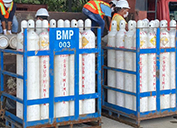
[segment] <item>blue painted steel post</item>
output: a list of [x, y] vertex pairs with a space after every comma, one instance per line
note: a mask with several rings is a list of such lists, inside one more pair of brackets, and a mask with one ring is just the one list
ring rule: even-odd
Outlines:
[[23, 127], [26, 128], [27, 126], [27, 29], [24, 29], [24, 35], [23, 50], [24, 53], [23, 58], [23, 78], [24, 76], [23, 81]]
[[98, 105], [97, 105], [99, 117], [101, 116], [101, 29], [100, 26], [97, 30], [97, 49], [99, 50], [97, 58], [97, 64], [98, 62], [97, 69], [98, 67], [97, 72], [98, 72], [97, 77], [97, 84], [98, 98]]
[[49, 58], [50, 58], [49, 63], [49, 77], [50, 81], [49, 92], [49, 122], [51, 125], [54, 121], [54, 54], [55, 56], [54, 51], [54, 45], [55, 39], [51, 38], [50, 37], [53, 37], [51, 36], [57, 34], [55, 33], [55, 29], [51, 29], [50, 27], [49, 37], [49, 43], [50, 41], [49, 46], [49, 51], [50, 49]]
[[[175, 47], [175, 55], [176, 53], [175, 60], [176, 58], [175, 62], [176, 68], [175, 75], [176, 89], [176, 94], [175, 92], [176, 96], [176, 112], [177, 110], [177, 78], [176, 80], [177, 76], [177, 50], [176, 49], [177, 45], [177, 41], [176, 39]], [[176, 33], [176, 37], [177, 39], [177, 31]]]
[[139, 119], [140, 111], [140, 71], [139, 73], [140, 67], [139, 63], [140, 61], [140, 29], [137, 28], [136, 31], [136, 108], [137, 116]]
[[79, 30], [78, 28], [76, 32], [76, 34], [75, 32], [76, 36], [75, 40], [76, 38], [75, 42], [76, 41], [75, 45], [76, 43], [75, 52], [74, 59], [75, 57], [74, 65], [75, 69], [74, 67], [75, 71], [74, 69], [75, 79], [75, 83], [74, 84], [75, 90], [74, 95], [75, 93], [75, 108], [74, 106], [75, 112], [75, 120], [78, 120], [79, 118], [79, 51], [78, 53], [79, 49]]
[[156, 39], [156, 47], [157, 51], [156, 58], [156, 90], [157, 94], [156, 99], [156, 103], [157, 113], [161, 112], [160, 111], [160, 28], [157, 28]]
[[104, 67], [103, 69], [104, 65], [104, 49], [102, 49], [101, 53], [102, 51], [102, 58], [101, 59], [102, 63], [101, 61], [102, 65], [102, 84], [101, 82], [102, 86], [101, 85], [102, 89], [102, 94], [101, 92], [102, 98], [102, 106], [104, 106], [105, 100], [105, 95], [104, 97], [105, 93], [105, 90], [103, 86], [105, 84], [104, 81], [105, 80], [104, 77], [105, 76], [104, 73]]
[[[0, 70], [1, 79], [1, 92], [4, 91], [4, 76], [2, 72], [4, 70], [3, 61], [4, 59], [3, 54], [4, 54], [1, 50], [0, 55], [1, 53], [1, 64], [0, 62], [1, 66], [1, 72]], [[3, 101], [3, 96], [1, 94], [1, 106]]]

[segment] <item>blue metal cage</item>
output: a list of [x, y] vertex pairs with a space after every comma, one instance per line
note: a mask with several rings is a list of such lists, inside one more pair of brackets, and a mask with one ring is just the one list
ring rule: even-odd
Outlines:
[[[176, 47], [174, 48], [160, 48], [160, 28], [157, 28], [156, 39], [156, 48], [146, 49], [140, 49], [140, 29], [136, 28], [136, 50], [118, 48], [108, 47], [104, 47], [102, 50], [102, 80], [103, 78], [102, 87], [102, 103], [103, 115], [127, 124], [134, 126], [140, 126], [140, 121], [149, 119], [162, 117], [169, 116], [177, 114], [177, 107], [173, 108], [163, 109], [160, 108], [160, 95], [173, 94], [177, 94], [177, 86], [176, 89], [162, 90], [160, 90], [160, 76], [159, 78], [160, 70], [160, 53], [169, 52], [175, 52], [176, 57], [177, 57]], [[156, 91], [146, 92], [141, 93], [140, 90], [140, 72], [139, 74], [140, 68], [140, 55], [143, 54], [151, 54], [153, 53], [157, 54], [156, 55]], [[124, 51], [129, 52], [136, 53], [136, 71], [132, 71], [115, 68], [105, 66], [104, 61], [104, 52], [108, 50]], [[113, 71], [126, 73], [136, 75], [136, 93], [123, 90], [115, 88], [105, 84], [105, 71], [107, 70], [113, 70]], [[122, 107], [107, 102], [105, 97], [106, 95], [107, 90], [112, 90], [116, 92], [120, 92], [124, 94], [128, 94], [136, 97], [136, 111], [135, 111]], [[140, 98], [144, 97], [148, 97], [150, 96], [156, 96], [156, 110], [154, 111], [140, 112]], [[123, 116], [130, 119], [132, 119], [135, 121], [125, 120], [119, 117]], [[175, 61], [176, 62], [175, 66], [177, 67], [177, 58]], [[176, 96], [176, 106], [177, 104], [177, 95]], [[176, 67], [176, 69], [175, 73], [177, 73], [177, 69]], [[176, 87], [177, 85], [177, 81], [175, 81], [176, 83]]]
[[[50, 45], [49, 43], [50, 50], [40, 51], [27, 51], [27, 35], [28, 37], [27, 29], [24, 30], [24, 37], [23, 52], [12, 50], [4, 49], [0, 49], [1, 61], [0, 65], [1, 67], [0, 73], [1, 77], [1, 104], [3, 101], [4, 97], [6, 97], [10, 99], [20, 103], [23, 104], [23, 119], [18, 118], [17, 116], [13, 114], [8, 111], [5, 111], [6, 126], [9, 126], [9, 122], [10, 123], [10, 127], [23, 127], [23, 128], [46, 125], [47, 126], [54, 126], [58, 124], [60, 125], [67, 124], [72, 124], [77, 123], [88, 122], [92, 120], [95, 121], [99, 121], [99, 125], [100, 127], [101, 107], [101, 30], [99, 27], [97, 30], [97, 48], [89, 49], [79, 49], [79, 29], [77, 28], [50, 28], [49, 35], [49, 39]], [[27, 58], [30, 56], [49, 56], [50, 60], [49, 62], [50, 66], [49, 69], [50, 81], [49, 94], [49, 98], [31, 100], [27, 100]], [[57, 55], [61, 55], [64, 54], [74, 54], [75, 58], [75, 92], [73, 96], [69, 96], [55, 97], [54, 94], [54, 56]], [[97, 68], [96, 72], [97, 76], [97, 86], [96, 84], [97, 92], [93, 94], [91, 94], [79, 95], [79, 54], [88, 54], [90, 53], [95, 53], [97, 56]], [[4, 53], [8, 53], [17, 54], [23, 55], [23, 76], [13, 73], [6, 71], [4, 71], [3, 65], [3, 61]], [[23, 100], [21, 99], [4, 92], [4, 75], [8, 75], [13, 77], [22, 79], [23, 81]], [[27, 121], [27, 106], [38, 104], [46, 104], [44, 103], [49, 103], [49, 119], [42, 120], [36, 121]], [[74, 116], [64, 117], [58, 118], [54, 118], [54, 103], [58, 102], [62, 102], [63, 101], [75, 101], [75, 112]], [[56, 41], [56, 31], [59, 30], [73, 30], [75, 33], [75, 40], [73, 40], [70, 48], [57, 48]], [[79, 115], [79, 100], [83, 100], [84, 99], [97, 99], [96, 101], [97, 109], [96, 107], [96, 112], [92, 114], [83, 115]]]

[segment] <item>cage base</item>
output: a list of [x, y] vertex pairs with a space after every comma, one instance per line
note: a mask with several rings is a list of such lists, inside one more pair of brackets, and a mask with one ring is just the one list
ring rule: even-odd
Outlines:
[[135, 115], [131, 115], [130, 113], [130, 115], [120, 111], [116, 110], [115, 109], [104, 106], [102, 106], [102, 115], [108, 118], [112, 119], [116, 121], [118, 121], [125, 124], [132, 126], [136, 128], [141, 128], [140, 123], [142, 121], [151, 119], [160, 118], [164, 117], [173, 116], [177, 114], [176, 112], [167, 112], [156, 114], [149, 114], [143, 117], [136, 117]]
[[[28, 127], [26, 128], [61, 128], [59, 127], [63, 128], [61, 127], [74, 128], [101, 128], [101, 118], [93, 118], [91, 119], [87, 119], [75, 121], [69, 121], [58, 123], [49, 124], [39, 125]], [[23, 126], [17, 123], [8, 117], [5, 117], [6, 121], [6, 128], [23, 128]]]

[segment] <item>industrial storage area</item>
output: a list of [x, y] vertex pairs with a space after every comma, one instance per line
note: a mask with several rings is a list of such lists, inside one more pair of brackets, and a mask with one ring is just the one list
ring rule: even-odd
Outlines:
[[[0, 40], [0, 76], [1, 102], [0, 106], [1, 120], [0, 127], [17, 128], [40, 128], [44, 127], [67, 128], [129, 128], [133, 127], [152, 128], [160, 127], [165, 128], [172, 128], [176, 127], [177, 101], [177, 85], [176, 76], [177, 72], [176, 29], [176, 12], [177, 0], [171, 0], [131, 0], [87, 0], [81, 2], [82, 14], [78, 4], [78, 12], [52, 12], [50, 5], [33, 4], [19, 3], [14, 0], [0, 0], [1, 11]], [[77, 10], [72, 1], [62, 2], [64, 8], [67, 4], [70, 11]]]

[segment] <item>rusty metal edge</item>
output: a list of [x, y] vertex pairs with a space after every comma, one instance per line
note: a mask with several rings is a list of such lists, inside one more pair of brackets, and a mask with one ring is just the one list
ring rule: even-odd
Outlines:
[[113, 113], [118, 113], [123, 116], [129, 116], [127, 117], [134, 120], [138, 120], [138, 119], [135, 115], [131, 114], [127, 114], [121, 111], [119, 111], [115, 109], [104, 106], [102, 106], [103, 111], [104, 109], [110, 111], [115, 112]]
[[142, 121], [143, 120], [147, 120], [152, 119], [165, 117], [172, 116], [177, 114], [177, 112], [168, 112], [166, 111], [162, 113], [149, 114], [144, 117], [142, 117], [138, 118]]
[[[49, 127], [56, 127], [68, 125], [72, 125], [71, 126], [75, 124], [87, 123], [98, 122], [97, 125], [93, 126], [85, 127], [83, 128], [101, 128], [101, 117], [97, 118], [91, 118], [82, 120], [74, 121], [69, 121], [58, 123], [54, 122], [53, 124], [47, 124], [34, 126], [26, 127], [29, 128], [34, 128]], [[15, 126], [19, 128], [23, 128], [21, 125], [12, 120], [8, 117], [5, 117], [9, 122], [14, 124]]]
[[[58, 123], [54, 122], [53, 124], [48, 124], [35, 126], [27, 127], [28, 128], [34, 128], [49, 127], [56, 127], [68, 125], [78, 124], [92, 122], [97, 122], [95, 121], [101, 122], [101, 118], [90, 118], [88, 119], [81, 120], [75, 121], [69, 121]], [[99, 122], [97, 126], [87, 127], [88, 128], [102, 128], [98, 126], [101, 124]]]

